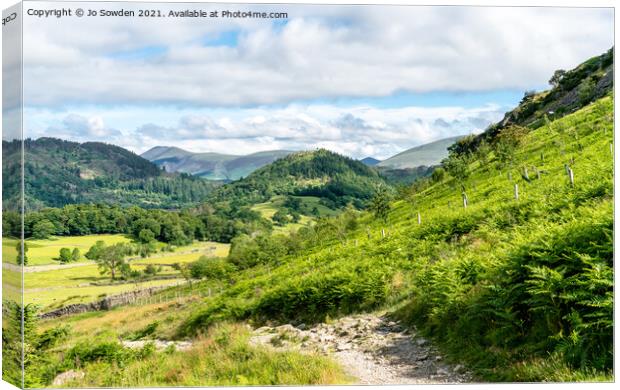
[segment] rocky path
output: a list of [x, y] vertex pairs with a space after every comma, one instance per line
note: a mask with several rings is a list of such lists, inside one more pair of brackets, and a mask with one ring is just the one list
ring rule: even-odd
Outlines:
[[306, 328], [303, 324], [296, 327], [289, 324], [276, 327], [262, 327], [254, 330], [250, 343], [266, 345], [276, 349], [290, 349], [308, 353], [317, 352], [332, 356], [339, 362], [349, 375], [357, 379], [357, 384], [420, 384], [443, 383], [461, 383], [470, 381], [471, 377], [461, 365], [450, 365], [444, 362], [443, 358], [429, 341], [417, 335], [414, 330], [409, 330], [381, 315], [366, 314], [345, 317], [329, 324], [320, 324], [312, 328]]

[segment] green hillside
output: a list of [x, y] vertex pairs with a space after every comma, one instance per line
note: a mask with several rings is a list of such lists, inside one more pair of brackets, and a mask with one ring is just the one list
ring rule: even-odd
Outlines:
[[161, 167], [164, 167], [167, 172], [181, 172], [199, 176], [206, 179], [230, 181], [239, 179], [247, 176], [255, 170], [291, 153], [290, 151], [284, 151], [280, 150], [259, 152], [244, 156], [229, 155], [214, 153], [194, 153], [175, 147], [167, 147], [157, 146], [140, 155]]
[[265, 202], [277, 195], [287, 195], [310, 196], [321, 198], [322, 204], [333, 209], [343, 207], [350, 203], [357, 207], [364, 207], [365, 203], [374, 195], [377, 187], [384, 184], [383, 180], [374, 169], [356, 160], [322, 149], [313, 151], [292, 153], [280, 159], [253, 172], [247, 177], [219, 188], [209, 196], [208, 202], [217, 204], [222, 202], [239, 205], [251, 205]]
[[[612, 97], [607, 97], [575, 113], [520, 137], [509, 163], [499, 157], [500, 145], [473, 158], [462, 169], [413, 186], [410, 193], [393, 202], [385, 219], [369, 213], [346, 214], [299, 231], [296, 241], [274, 251], [275, 243], [234, 241], [229, 259], [239, 267], [258, 257], [260, 264], [235, 277], [235, 286], [226, 290], [218, 301], [208, 303], [179, 327], [182, 334], [192, 334], [222, 319], [278, 319], [282, 321], [321, 321], [331, 316], [383, 306], [393, 307], [398, 316], [435, 337], [453, 358], [467, 363], [483, 380], [523, 381], [608, 379], [612, 365], [613, 189], [612, 123], [606, 118], [613, 109]], [[565, 163], [572, 170], [575, 184], [571, 186]], [[463, 208], [463, 193], [467, 196], [468, 206]], [[515, 184], [520, 196], [515, 200]]]
[[553, 86], [550, 90], [540, 92], [532, 91], [527, 91], [518, 106], [511, 111], [507, 112], [502, 120], [490, 126], [481, 134], [464, 138], [450, 148], [456, 152], [465, 152], [473, 150], [483, 144], [491, 141], [501, 133], [503, 129], [513, 126], [525, 126], [529, 128], [537, 128], [571, 113], [608, 94], [613, 90], [613, 47], [607, 52], [589, 59], [572, 70], [557, 70], [548, 82]]
[[[170, 340], [204, 340], [202, 335], [232, 321], [250, 321], [255, 327], [267, 322], [316, 323], [349, 313], [382, 308], [434, 340], [451, 361], [466, 365], [478, 381], [613, 381], [613, 157], [610, 147], [613, 137], [613, 99], [610, 95], [578, 111], [539, 128], [522, 132], [509, 128], [489, 147], [468, 155], [451, 154], [443, 171], [416, 183], [391, 201], [384, 192], [374, 198], [372, 211], [360, 212], [350, 209], [336, 217], [319, 219], [315, 225], [301, 228], [294, 234], [239, 236], [233, 240], [228, 258], [217, 276], [176, 290], [209, 293], [210, 297], [176, 304], [174, 312], [145, 308], [139, 322], [122, 322], [122, 328], [107, 327], [91, 348], [78, 343], [89, 335], [80, 329], [101, 325], [101, 318], [122, 318], [122, 312], [96, 313], [71, 318], [70, 323], [75, 333], [64, 337], [61, 346], [50, 352], [46, 363], [31, 366], [31, 377], [44, 377], [74, 367], [61, 357], [68, 353], [83, 353], [115, 343], [118, 338], [156, 324], [148, 337]], [[97, 383], [123, 383], [124, 371], [113, 370], [116, 360], [89, 362], [83, 368], [91, 378], [98, 371]], [[128, 360], [127, 372], [138, 372], [143, 366], [141, 362]], [[154, 378], [162, 378], [164, 373], [158, 364], [148, 366]], [[147, 361], [168, 362], [164, 353], [157, 353]], [[293, 166], [314, 158], [306, 154]], [[147, 383], [171, 383], [154, 379]], [[181, 377], [172, 383], [185, 383]], [[270, 169], [261, 174], [270, 177]]]
[[[127, 150], [117, 146], [98, 142], [79, 143], [50, 138], [40, 138], [36, 140], [28, 139], [24, 141], [25, 158], [25, 190], [28, 209], [38, 209], [42, 207], [58, 207], [69, 204], [90, 203], [105, 203], [125, 205], [135, 205], [150, 208], [158, 207], [171, 208], [194, 204], [202, 199], [215, 187], [215, 183], [209, 183], [186, 175], [174, 174], [167, 174], [151, 162]], [[5, 178], [3, 185], [5, 204], [12, 204], [10, 200], [18, 196], [20, 187], [20, 143], [16, 141], [3, 141], [3, 174]]]

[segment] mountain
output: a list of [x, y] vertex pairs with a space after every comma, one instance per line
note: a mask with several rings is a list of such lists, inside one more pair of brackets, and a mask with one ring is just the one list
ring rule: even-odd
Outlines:
[[[45, 137], [34, 140], [28, 139], [24, 140], [25, 159], [25, 187], [27, 207], [34, 209], [45, 207], [58, 207], [69, 204], [97, 202], [148, 207], [177, 208], [200, 201], [209, 192], [214, 188], [215, 184], [181, 174], [171, 174], [164, 172], [156, 165], [132, 152], [115, 145], [98, 142], [80, 143]], [[18, 198], [20, 185], [19, 161], [21, 148], [19, 141], [3, 141], [3, 168], [5, 199]]]
[[378, 163], [377, 166], [382, 168], [397, 169], [401, 169], [414, 168], [422, 166], [430, 167], [439, 164], [442, 160], [448, 156], [448, 148], [463, 136], [457, 136], [443, 139], [409, 149]]
[[371, 157], [367, 157], [360, 160], [361, 162], [369, 166], [375, 166], [382, 161]]
[[362, 207], [365, 202], [373, 196], [377, 186], [385, 183], [376, 170], [359, 161], [335, 153], [324, 149], [292, 153], [256, 170], [246, 177], [221, 187], [214, 191], [208, 198], [210, 202], [226, 202], [240, 205], [247, 204], [257, 204], [268, 200], [277, 195], [288, 195], [311, 196], [319, 197], [324, 205], [333, 208], [343, 207], [351, 201], [355, 206]]
[[259, 152], [244, 156], [220, 154], [216, 153], [194, 153], [175, 147], [156, 146], [141, 155], [141, 156], [161, 167], [164, 167], [167, 172], [180, 172], [187, 173], [211, 180], [221, 180], [230, 181], [239, 179], [248, 175], [255, 170], [291, 153], [291, 151], [279, 150]]

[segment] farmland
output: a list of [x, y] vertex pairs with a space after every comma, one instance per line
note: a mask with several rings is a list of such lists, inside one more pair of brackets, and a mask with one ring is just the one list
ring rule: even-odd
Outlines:
[[[171, 265], [190, 263], [204, 255], [210, 257], [226, 257], [229, 245], [210, 242], [197, 242], [176, 248], [174, 252], [155, 253], [147, 258], [129, 258], [134, 270], [142, 271], [149, 265], [161, 267], [161, 271], [155, 276], [143, 280], [110, 282], [110, 278], [101, 274], [96, 263], [81, 256], [78, 262], [62, 265], [55, 259], [61, 247], [78, 248], [83, 254], [98, 241], [103, 241], [107, 244], [128, 243], [130, 239], [122, 235], [94, 235], [71, 237], [55, 237], [44, 240], [26, 240], [29, 249], [27, 253], [29, 261], [24, 273], [24, 302], [38, 304], [42, 310], [55, 308], [69, 304], [91, 302], [115, 294], [149, 287], [175, 285], [185, 282], [177, 270], [173, 269]], [[14, 269], [5, 267], [2, 280], [16, 290], [20, 284], [19, 275]], [[5, 239], [3, 243], [3, 258], [8, 260], [17, 252], [13, 249], [17, 240]]]

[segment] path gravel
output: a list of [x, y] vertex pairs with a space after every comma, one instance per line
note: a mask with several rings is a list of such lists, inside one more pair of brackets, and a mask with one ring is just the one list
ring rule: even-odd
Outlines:
[[303, 324], [296, 327], [289, 324], [275, 327], [262, 327], [254, 330], [250, 343], [266, 345], [277, 350], [287, 349], [310, 353], [317, 352], [331, 356], [337, 360], [349, 375], [357, 379], [358, 384], [378, 385], [383, 384], [412, 384], [461, 383], [471, 381], [471, 375], [465, 371], [463, 366], [447, 364], [434, 346], [427, 340], [416, 334], [415, 330], [408, 330], [399, 324], [381, 315], [365, 314], [346, 317], [329, 324], [320, 324], [308, 330]]

